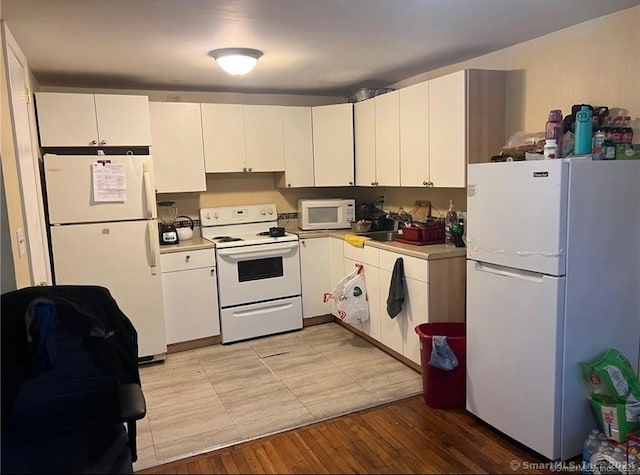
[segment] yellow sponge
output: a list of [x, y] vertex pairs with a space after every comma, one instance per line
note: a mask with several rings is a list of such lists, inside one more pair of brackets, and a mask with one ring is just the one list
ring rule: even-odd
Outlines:
[[364, 236], [360, 236], [353, 234], [345, 234], [344, 236], [344, 240], [356, 247], [364, 247], [364, 242], [371, 238]]

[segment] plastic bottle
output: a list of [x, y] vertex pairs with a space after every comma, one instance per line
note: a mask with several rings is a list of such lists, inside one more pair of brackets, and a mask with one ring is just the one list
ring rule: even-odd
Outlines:
[[628, 456], [627, 465], [627, 473], [632, 474], [636, 474], [640, 473], [640, 469], [639, 462], [637, 456], [633, 454], [629, 454]]
[[574, 155], [582, 155], [591, 153], [592, 137], [592, 113], [589, 107], [583, 105], [580, 110], [576, 115], [575, 128], [575, 132]]
[[610, 135], [615, 145], [616, 144], [621, 143], [622, 135], [622, 126], [623, 116], [615, 116], [613, 119]]
[[603, 155], [603, 144], [606, 138], [606, 134], [603, 127], [599, 127], [594, 134], [593, 140], [593, 144], [592, 148], [594, 159], [601, 159]]
[[559, 158], [558, 151], [557, 141], [554, 139], [546, 139], [545, 144], [543, 149], [544, 159], [552, 159]]
[[622, 131], [621, 142], [627, 144], [633, 144], [633, 129], [631, 126], [631, 116], [624, 116], [622, 124]]
[[445, 244], [448, 246], [455, 246], [454, 237], [452, 231], [453, 224], [457, 222], [457, 213], [454, 208], [453, 200], [449, 200], [449, 207], [445, 217]]
[[623, 449], [616, 447], [613, 451], [613, 456], [615, 469], [621, 473], [626, 473], [626, 464], [627, 460], [626, 453], [621, 450]]
[[561, 110], [551, 110], [549, 113], [548, 120], [545, 126], [545, 139], [552, 139], [556, 140], [556, 146], [557, 150], [555, 159], [561, 157], [562, 144], [563, 132], [563, 118]]
[[588, 474], [592, 473], [591, 465], [591, 457], [599, 450], [600, 446], [600, 442], [598, 439], [596, 434], [591, 433], [586, 440], [583, 446], [583, 473]]

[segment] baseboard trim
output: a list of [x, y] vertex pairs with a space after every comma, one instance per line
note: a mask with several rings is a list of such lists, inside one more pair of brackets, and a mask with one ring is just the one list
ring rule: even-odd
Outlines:
[[214, 345], [220, 343], [220, 335], [208, 337], [187, 341], [167, 345], [167, 353], [175, 353], [204, 347]]

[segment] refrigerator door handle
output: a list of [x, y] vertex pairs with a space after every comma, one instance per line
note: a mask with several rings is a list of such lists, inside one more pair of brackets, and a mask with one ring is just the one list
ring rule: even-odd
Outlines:
[[154, 190], [152, 185], [151, 170], [151, 164], [147, 162], [143, 164], [143, 183], [145, 195], [145, 201], [147, 212], [147, 218], [154, 218], [154, 208], [153, 206], [155, 198], [154, 197]]
[[155, 221], [151, 220], [148, 223], [149, 251], [150, 253], [150, 266], [152, 275], [156, 275], [158, 271], [157, 266], [158, 257], [159, 251], [159, 243], [157, 226]]
[[542, 283], [543, 281], [543, 274], [511, 268], [503, 267], [481, 262], [475, 262], [475, 270], [481, 272], [486, 272], [502, 276], [504, 277], [515, 278], [528, 281]]

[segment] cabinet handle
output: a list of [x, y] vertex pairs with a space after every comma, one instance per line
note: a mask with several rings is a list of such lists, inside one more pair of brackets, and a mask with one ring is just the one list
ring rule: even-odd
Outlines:
[[302, 240], [301, 243], [302, 246], [305, 247], [306, 247], [306, 241]]
[[353, 185], [353, 181], [349, 181], [348, 183], [349, 185]]
[[107, 144], [106, 140], [101, 140], [100, 143], [100, 145], [105, 145]]
[[215, 268], [214, 268], [210, 270], [210, 275], [213, 276], [215, 275]]
[[245, 167], [243, 167], [243, 172], [247, 172], [247, 168]]
[[249, 172], [252, 172], [252, 168], [250, 166], [248, 169]]
[[290, 182], [289, 184], [288, 182], [287, 187], [291, 187], [292, 186]]
[[430, 185], [429, 184], [429, 182], [425, 180], [424, 182], [423, 180], [423, 185], [426, 186]]
[[97, 141], [96, 140], [92, 140], [88, 143], [91, 145], [97, 145]]
[[185, 262], [189, 262], [190, 258], [190, 255], [186, 255], [185, 258]]

